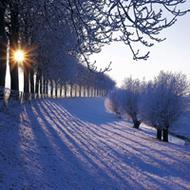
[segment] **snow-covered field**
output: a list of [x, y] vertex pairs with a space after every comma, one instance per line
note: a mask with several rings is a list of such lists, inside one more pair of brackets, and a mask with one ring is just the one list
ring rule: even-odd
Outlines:
[[175, 190], [190, 189], [190, 147], [168, 143], [159, 142], [144, 130], [135, 130], [126, 122], [118, 119], [113, 115], [104, 111], [104, 98], [79, 98], [77, 99], [60, 99], [54, 100], [50, 99], [34, 101], [24, 105], [18, 109], [16, 105], [9, 109], [6, 114], [0, 112], [0, 189], [5, 190], [98, 190], [141, 190], [145, 189], [156, 190], [166, 189], [167, 190]]

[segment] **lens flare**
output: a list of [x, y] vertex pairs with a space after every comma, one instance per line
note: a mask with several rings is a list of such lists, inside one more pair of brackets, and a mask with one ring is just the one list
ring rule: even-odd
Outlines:
[[23, 62], [25, 59], [25, 52], [23, 50], [19, 49], [15, 51], [14, 54], [14, 60], [17, 62]]

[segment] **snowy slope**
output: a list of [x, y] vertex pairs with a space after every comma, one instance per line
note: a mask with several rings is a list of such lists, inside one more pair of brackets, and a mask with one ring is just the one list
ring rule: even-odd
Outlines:
[[113, 115], [105, 112], [103, 102], [103, 98], [86, 98], [82, 99], [61, 99], [53, 100], [49, 99], [36, 101], [25, 105], [18, 109], [16, 105], [5, 114], [0, 112], [0, 190], [31, 190], [35, 189], [40, 190], [123, 190], [139, 190], [148, 189], [161, 190], [159, 189], [175, 190], [190, 189], [190, 146], [182, 146], [160, 142], [149, 136], [145, 132], [131, 128], [125, 121], [119, 120]]
[[173, 126], [172, 125], [171, 131], [177, 134], [188, 138], [189, 140], [190, 138], [190, 110], [188, 111], [187, 111], [180, 117], [178, 121], [177, 120]]

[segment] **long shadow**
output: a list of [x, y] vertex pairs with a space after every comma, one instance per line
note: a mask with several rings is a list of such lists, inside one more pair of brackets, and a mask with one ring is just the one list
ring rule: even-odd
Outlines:
[[[156, 175], [157, 174], [159, 174], [161, 170], [160, 168], [155, 168]], [[156, 160], [157, 163], [159, 160], [160, 159], [155, 159], [155, 158], [153, 159]], [[148, 167], [143, 167], [147, 169], [145, 170], [148, 171], [147, 168], [150, 168]], [[134, 146], [132, 146], [130, 147], [134, 149]], [[147, 156], [151, 157], [150, 156], [150, 155], [147, 154]], [[135, 158], [135, 160], [138, 160], [138, 158]], [[141, 163], [142, 165], [142, 161], [140, 158]], [[97, 136], [99, 135], [97, 134], [96, 134]], [[147, 163], [143, 164], [146, 165], [146, 164]], [[56, 110], [58, 109], [57, 107]], [[79, 123], [78, 126], [80, 125]], [[92, 125], [91, 127], [93, 128]], [[134, 142], [136, 143], [135, 140]], [[167, 176], [167, 171], [166, 174]], [[72, 118], [71, 120], [73, 120]], [[147, 166], [149, 166], [148, 164]], [[78, 120], [77, 119], [77, 121], [78, 121]], [[84, 126], [83, 125], [83, 127], [84, 127]], [[139, 154], [139, 156], [140, 156], [140, 155]], [[138, 162], [137, 161], [137, 163], [138, 163]], [[140, 162], [139, 161], [139, 163], [140, 163]], [[164, 162], [163, 161], [163, 163], [164, 163]], [[164, 166], [164, 165], [163, 164], [163, 166]], [[166, 168], [167, 168], [167, 167], [166, 166]], [[162, 168], [162, 170], [163, 170], [163, 169]]]
[[[24, 149], [26, 138], [24, 135], [24, 131], [21, 132], [20, 123], [25, 121], [24, 120], [24, 116], [23, 114], [24, 106], [22, 106], [17, 102], [11, 101], [8, 108], [5, 112], [0, 112], [0, 189], [4, 190], [9, 189], [22, 189], [28, 185], [28, 177], [25, 165], [24, 155], [25, 153]], [[27, 129], [23, 128], [23, 130]]]
[[[111, 178], [105, 174], [104, 171], [100, 170], [100, 168], [98, 168], [98, 165], [95, 165], [95, 163], [91, 161], [89, 157], [87, 157], [83, 151], [76, 142], [73, 141], [73, 139], [64, 133], [64, 141], [66, 140], [72, 144], [72, 147], [67, 147], [68, 151], [69, 151], [74, 155], [70, 155], [68, 159], [68, 161], [69, 161], [76, 164], [74, 165], [80, 166], [81, 164], [81, 169], [79, 170], [85, 170], [85, 173], [82, 175], [88, 178], [88, 182], [85, 183], [85, 187], [89, 182], [89, 181], [94, 181], [95, 176], [91, 176], [91, 174], [89, 174], [90, 169], [86, 167], [88, 167], [88, 165], [85, 165], [83, 162], [76, 157], [79, 156], [74, 154], [78, 153], [84, 159], [82, 160], [86, 160], [90, 163], [96, 166], [93, 166], [96, 167], [99, 172], [100, 174], [101, 172], [101, 177], [106, 181], [112, 183], [112, 180], [108, 178]], [[44, 114], [44, 112], [45, 108], [43, 111], [39, 109], [42, 109], [42, 104], [38, 105], [40, 106], [35, 106], [35, 108], [40, 116], [40, 118], [43, 118], [43, 122], [44, 121], [47, 123], [48, 129], [50, 125], [51, 126], [50, 129], [49, 129], [54, 139], [54, 143], [55, 141], [57, 146], [58, 143], [56, 141], [61, 137], [56, 134], [59, 132], [54, 129], [58, 127], [58, 123], [56, 123], [54, 119], [46, 112], [46, 114]], [[64, 144], [62, 144], [59, 142], [60, 149], [63, 149], [65, 145], [66, 146], [67, 142], [61, 142]], [[73, 154], [73, 151], [69, 150], [74, 147], [78, 151]], [[44, 115], [48, 115], [48, 117], [50, 117], [50, 120], [47, 120], [45, 117], [44, 119]], [[93, 182], [92, 184], [98, 184], [98, 180], [96, 183]], [[52, 123], [50, 123], [50, 121], [51, 119]], [[75, 159], [72, 158], [75, 157]], [[72, 178], [71, 181], [73, 180]], [[81, 171], [80, 172], [81, 174]]]
[[[106, 163], [105, 158], [103, 152], [106, 150], [101, 149], [100, 145], [96, 150], [97, 143], [91, 139], [85, 139], [84, 141], [84, 138], [80, 138], [80, 134], [78, 132], [78, 128], [74, 136], [65, 128], [69, 128], [68, 127], [64, 128], [64, 129], [65, 133], [66, 133], [74, 140], [78, 140], [82, 149], [86, 149], [90, 150], [90, 153], [89, 151], [87, 152], [89, 157], [91, 157], [94, 163], [98, 162], [98, 164], [103, 164], [104, 168], [109, 171], [110, 171], [113, 177], [113, 175], [116, 176], [118, 179], [123, 180], [120, 183], [123, 181], [123, 182], [127, 182], [126, 179], [134, 180], [125, 172], [125, 174], [124, 172], [125, 178], [122, 179], [121, 170], [120, 171], [118, 170], [119, 174], [120, 172], [120, 176], [113, 170], [116, 170], [112, 168], [114, 167], [110, 167], [110, 164]], [[90, 145], [90, 147], [94, 147], [91, 149], [86, 148]], [[138, 182], [135, 180], [133, 183], [137, 184]], [[59, 108], [56, 108], [56, 114], [58, 109]], [[117, 161], [116, 156], [114, 159]], [[78, 126], [82, 127], [83, 125], [82, 126], [78, 125]], [[86, 144], [84, 143], [85, 141], [86, 143]], [[114, 150], [111, 151], [114, 152]], [[74, 125], [72, 126], [75, 127]], [[100, 143], [102, 142], [97, 142]], [[140, 188], [140, 183], [139, 186]], [[71, 123], [73, 124], [75, 123]], [[127, 175], [127, 179], [126, 177]], [[85, 148], [84, 147], [85, 145]]]
[[[151, 161], [151, 162], [153, 161], [157, 163], [164, 168], [166, 168], [167, 169], [169, 165], [167, 165], [165, 164], [165, 160], [163, 160], [158, 157], [154, 157], [147, 153], [146, 153], [147, 151], [151, 150], [151, 152], [152, 152], [159, 156], [161, 154], [162, 156], [162, 152], [160, 153], [156, 152], [159, 150], [154, 149], [150, 149], [150, 147], [139, 143], [138, 141], [135, 141], [130, 138], [131, 139], [122, 138], [122, 140], [116, 139], [113, 137], [112, 137], [113, 135], [110, 135], [111, 138], [110, 139], [106, 139], [106, 142], [110, 142], [111, 144], [115, 144], [116, 146], [129, 153], [134, 154], [134, 152], [138, 155], [137, 160], [139, 156], [140, 157], [147, 160], [147, 159]], [[170, 157], [167, 155], [163, 155], [163, 157], [170, 161], [172, 163], [176, 163], [181, 166], [183, 167], [186, 165], [180, 164], [182, 163], [178, 160], [174, 158]], [[100, 135], [95, 131], [93, 132], [97, 135]], [[121, 137], [121, 135], [119, 134], [117, 134], [120, 139]], [[103, 131], [100, 132], [100, 133], [102, 137]], [[132, 148], [130, 149], [134, 151], [132, 152], [128, 151], [131, 150], [128, 148]], [[107, 138], [104, 135], [102, 139]], [[145, 152], [144, 151], [146, 147], [146, 152]], [[126, 147], [126, 149], [124, 148], [122, 147]], [[178, 175], [175, 171], [174, 174], [176, 173]], [[116, 135], [115, 133], [113, 134]], [[124, 143], [125, 142], [127, 143]], [[179, 171], [178, 172], [179, 174]], [[184, 171], [183, 172], [184, 174]]]
[[[132, 145], [131, 149], [132, 148], [137, 150], [135, 151], [141, 152], [139, 151], [143, 150], [143, 155], [147, 155], [149, 158], [152, 155], [144, 153], [145, 147], [147, 151], [150, 150], [155, 154], [158, 155], [162, 155], [162, 157], [160, 158], [165, 158], [172, 163], [176, 163], [183, 168], [187, 163], [181, 163], [179, 159], [172, 157], [170, 152], [173, 151], [169, 148], [167, 148], [166, 144], [162, 142], [159, 142], [154, 140], [154, 142], [150, 142], [151, 138], [148, 139], [146, 138], [143, 144], [141, 143], [141, 138], [144, 138], [140, 136], [138, 137], [135, 133], [135, 138], [137, 139], [134, 139], [134, 133], [131, 133], [130, 130], [125, 132], [124, 134], [118, 133], [118, 131], [116, 131], [110, 130], [114, 128], [110, 126], [110, 128], [107, 128], [101, 127], [100, 130], [104, 129], [106, 132], [109, 131], [120, 138], [124, 140], [123, 141], [119, 141], [120, 145], [124, 141], [127, 143], [123, 145], [125, 145], [129, 147]], [[162, 159], [155, 157], [154, 160], [161, 163], [160, 164], [160, 165], [164, 165], [165, 161], [163, 160], [162, 162]], [[157, 144], [157, 147], [155, 148], [152, 147], [152, 143]], [[188, 155], [190, 156], [189, 152], [185, 151], [186, 155]], [[171, 145], [169, 146], [173, 146], [175, 145]], [[145, 143], [146, 141], [146, 144], [144, 144]], [[117, 130], [116, 128], [115, 130]], [[122, 132], [121, 130], [120, 132]], [[166, 151], [163, 151], [164, 150]]]
[[[173, 158], [173, 160], [171, 156], [168, 155], [170, 154], [165, 154], [161, 151], [160, 150], [159, 154], [163, 154], [164, 157], [166, 157], [166, 159], [171, 159], [169, 160], [173, 162], [170, 163], [175, 163], [180, 164], [181, 162], [180, 160]], [[144, 145], [138, 142], [135, 142], [134, 140], [130, 139], [131, 142], [132, 140], [136, 145], [140, 144], [143, 148]], [[164, 168], [166, 168], [170, 165], [165, 165], [164, 163], [166, 162], [163, 160], [164, 161], [159, 164], [166, 167]], [[156, 159], [152, 157], [152, 159], [153, 159], [157, 162], [159, 163], [161, 161], [158, 159]], [[178, 173], [179, 171], [174, 169], [173, 173], [175, 174], [176, 173], [178, 175], [177, 171]], [[157, 169], [156, 167], [157, 171], [156, 173], [160, 173], [160, 169], [159, 168]], [[147, 170], [148, 170], [149, 167], [143, 167]], [[167, 176], [167, 171], [165, 171], [165, 175]], [[151, 146], [147, 146], [147, 148], [151, 148]], [[156, 154], [156, 152], [158, 150], [154, 150]], [[151, 157], [150, 156], [150, 155], [147, 154], [147, 156]], [[105, 129], [108, 130], [108, 127]], [[163, 147], [165, 148], [164, 144]], [[134, 148], [134, 146], [131, 147]], [[117, 134], [120, 135], [122, 134]], [[102, 129], [101, 127], [100, 129]], [[97, 133], [96, 135], [98, 135]], [[143, 155], [143, 152], [142, 153]], [[141, 161], [142, 163], [142, 160]], [[183, 173], [184, 175], [184, 172]]]
[[[134, 140], [134, 129], [127, 128], [125, 131], [123, 130], [120, 132], [125, 132], [122, 134], [117, 132], [110, 129], [113, 129], [113, 127], [108, 127], [110, 126], [113, 124], [109, 124], [109, 126], [107, 124], [107, 127], [104, 127], [104, 125], [100, 125], [102, 126], [97, 128], [98, 127], [94, 125], [92, 129], [90, 130], [94, 130], [95, 134], [96, 132], [96, 130], [100, 130], [105, 129], [106, 132], [108, 132], [108, 131], [126, 139], [127, 140], [125, 136], [125, 133], [128, 135], [130, 134], [131, 138], [132, 141], [132, 137]], [[144, 137], [144, 134], [141, 134], [139, 135], [135, 133], [135, 137], [139, 137], [143, 139], [152, 141], [152, 140], [156, 141], [156, 140], [149, 137]], [[149, 144], [147, 144], [147, 148], [151, 148], [151, 144], [149, 141]], [[120, 130], [120, 128], [115, 128], [116, 130]], [[134, 144], [135, 143], [137, 142], [133, 140]], [[144, 148], [146, 145], [143, 144]], [[131, 134], [130, 131], [131, 129], [132, 133]], [[141, 144], [142, 143], [138, 142], [139, 143]]]
[[[81, 138], [79, 133], [78, 132], [78, 128], [75, 132], [75, 134], [68, 130], [72, 127], [76, 128], [75, 127], [75, 123], [68, 123], [66, 126], [68, 127], [63, 127], [65, 126], [65, 122], [63, 125], [60, 125], [61, 121], [58, 122], [60, 122], [59, 124], [61, 128], [63, 133], [67, 136], [70, 142], [75, 142], [72, 144], [79, 144], [80, 146], [76, 145], [79, 147], [79, 151], [82, 152], [83, 156], [88, 157], [86, 158], [90, 159], [90, 163], [95, 167], [92, 168], [96, 168], [96, 170], [103, 167], [105, 171], [109, 171], [112, 177], [113, 176], [117, 177], [117, 179], [119, 179], [124, 182], [125, 180], [113, 170], [105, 160], [103, 160], [103, 153], [102, 155], [98, 155], [97, 152], [104, 152], [99, 146], [98, 150], [95, 145], [97, 145], [97, 142], [93, 141], [90, 139]], [[104, 172], [103, 170], [99, 172], [101, 175], [102, 176]], [[56, 107], [56, 111], [55, 115], [59, 114], [58, 113], [57, 110], [58, 110]], [[131, 181], [131, 177], [129, 175], [128, 177]], [[79, 127], [81, 127], [80, 124]], [[126, 172], [125, 175], [127, 175]], [[47, 110], [46, 107], [45, 109]], [[59, 117], [58, 120], [60, 119]], [[113, 179], [112, 180], [113, 182]]]
[[[131, 137], [129, 138], [134, 139], [134, 131], [135, 133], [135, 137], [139, 137], [139, 139], [143, 139], [147, 141], [146, 145], [142, 144], [143, 146], [147, 146], [151, 148], [152, 148], [150, 141], [155, 143], [161, 147], [164, 147], [166, 149], [169, 147], [170, 152], [160, 152], [163, 154], [167, 156], [167, 155], [169, 156], [171, 150], [173, 149], [177, 153], [189, 154], [189, 151], [185, 150], [184, 151], [184, 146], [180, 145], [176, 145], [170, 144], [163, 142], [157, 140], [157, 139], [150, 137], [146, 137], [144, 133], [143, 133], [137, 129], [133, 129], [128, 127], [127, 126], [125, 130], [122, 125], [118, 124], [118, 128], [116, 128], [114, 129], [118, 131], [116, 133], [114, 130], [114, 133], [123, 137], [124, 138], [126, 137], [120, 133], [131, 135], [129, 136]], [[113, 127], [111, 127], [108, 129], [106, 128], [108, 127], [104, 127], [105, 130], [108, 130], [112, 131]], [[140, 143], [141, 145], [141, 142], [137, 142]], [[167, 144], [168, 146], [166, 146]], [[173, 159], [175, 159], [174, 157]]]
[[[136, 144], [131, 147], [132, 148], [136, 147], [137, 151], [143, 153], [142, 154], [143, 156], [145, 155], [158, 163], [159, 163], [159, 165], [163, 167], [163, 168], [166, 172], [165, 174], [169, 173], [167, 171], [167, 169], [173, 164], [179, 165], [178, 166], [178, 170], [175, 170], [175, 167], [173, 167], [173, 174], [174, 176], [179, 175], [179, 172], [180, 172], [182, 176], [184, 175], [188, 170], [188, 169], [184, 171], [180, 171], [181, 168], [185, 168], [186, 165], [187, 167], [190, 157], [189, 152], [185, 151], [189, 156], [189, 157], [188, 161], [186, 158], [186, 163], [184, 164], [182, 163], [180, 158], [174, 158], [170, 155], [170, 151], [172, 151], [168, 148], [167, 147], [165, 143], [153, 142], [148, 144], [146, 143], [148, 146], [144, 145], [146, 144], [141, 144], [140, 142], [136, 140], [134, 142], [134, 135], [133, 137], [131, 133], [131, 139], [129, 135], [127, 140], [126, 137], [116, 133], [112, 131], [110, 132], [112, 132], [120, 137], [122, 136], [123, 140], [124, 140], [127, 142], [129, 140], [131, 141], [125, 146], [131, 146], [131, 142], [135, 143]], [[144, 148], [145, 147], [151, 150], [151, 152], [156, 153], [158, 154], [156, 155], [161, 155], [161, 157], [154, 157], [149, 154], [147, 154], [143, 151], [141, 152], [141, 148], [143, 150]], [[151, 148], [151, 144], [153, 143], [157, 143], [158, 144], [157, 148]], [[186, 179], [188, 180], [188, 175], [185, 176], [187, 177]], [[168, 154], [165, 153], [169, 150]], [[161, 159], [164, 158], [165, 158], [165, 160]], [[109, 127], [112, 129], [114, 128]], [[174, 148], [174, 145], [170, 145], [173, 146]], [[107, 132], [107, 127], [106, 130]], [[139, 140], [141, 139], [140, 137]], [[171, 171], [171, 166], [170, 169]], [[119, 143], [121, 143], [120, 141]], [[137, 148], [138, 146], [139, 148]], [[165, 152], [164, 150], [165, 148]], [[140, 144], [140, 147], [139, 146]], [[161, 147], [158, 147], [159, 146]], [[185, 163], [185, 160], [184, 161]]]
[[[70, 150], [69, 146], [68, 148], [67, 146], [67, 151], [69, 151], [70, 152], [69, 156], [67, 153], [68, 158], [66, 158], [66, 159], [68, 163], [65, 164], [67, 165], [70, 161], [70, 164], [74, 165], [72, 170], [72, 167], [70, 170], [72, 171], [76, 166], [80, 168], [79, 170], [79, 173], [83, 173], [84, 176], [88, 176], [90, 178], [87, 180], [94, 181], [93, 176], [91, 177], [89, 173], [88, 174], [89, 170], [87, 171], [82, 162], [75, 157], [77, 156], [73, 154]], [[54, 143], [60, 147], [60, 151], [63, 152], [60, 154], [62, 154], [66, 152], [64, 147], [66, 146], [66, 142], [58, 142]], [[61, 138], [57, 135], [57, 134], [52, 127], [52, 125], [48, 124], [46, 127], [48, 126], [49, 129], [49, 125], [51, 129], [50, 130], [53, 137], [55, 141], [58, 141], [56, 140]], [[44, 121], [48, 123], [49, 122], [45, 119], [43, 119]], [[66, 188], [64, 183], [62, 183], [63, 187]], [[71, 177], [71, 182], [74, 181]], [[64, 170], [66, 168], [63, 168], [63, 172]], [[87, 185], [89, 181], [85, 184]], [[39, 113], [40, 113], [39, 109], [38, 112]], [[43, 115], [40, 116], [43, 117]], [[74, 171], [77, 172], [78, 172], [78, 171]]]
[[[118, 155], [118, 158], [121, 158], [121, 155], [117, 154]], [[115, 152], [112, 146], [112, 152]], [[122, 168], [123, 170], [125, 170], [125, 168]], [[120, 163], [122, 160], [120, 160]], [[142, 163], [142, 160], [141, 160], [141, 163]], [[137, 183], [137, 180], [136, 180], [136, 183]], [[132, 160], [129, 160], [132, 161]], [[127, 161], [125, 160], [125, 161]], [[129, 165], [131, 165], [129, 164]], [[57, 109], [56, 109], [57, 110]], [[114, 159], [115, 159], [115, 158]], [[117, 160], [117, 159], [116, 159]], [[130, 162], [129, 162], [130, 163]]]
[[[121, 128], [117, 127], [118, 128], [111, 127], [109, 127], [114, 125], [109, 123], [109, 125], [101, 125], [101, 127], [94, 125], [93, 126], [92, 131], [93, 129], [96, 130], [102, 130], [104, 128], [107, 133], [109, 131], [115, 133], [113, 134], [119, 135], [124, 138], [126, 138], [125, 135], [126, 133], [127, 135], [130, 134], [131, 138], [135, 139], [134, 138], [134, 132], [135, 130], [131, 128], [130, 130], [130, 128], [126, 128], [125, 131], [123, 127], [121, 132], [124, 134], [122, 134], [117, 132], [112, 130], [112, 131], [110, 130], [112, 129], [121, 130]], [[139, 137], [146, 140], [154, 141], [158, 143], [160, 142], [157, 141], [153, 138], [148, 137], [144, 137], [144, 134], [141, 134], [135, 133], [135, 137]], [[146, 144], [150, 147], [151, 147], [151, 143], [150, 143], [147, 141], [149, 144]], [[189, 152], [185, 151], [183, 152], [187, 154]], [[176, 149], [176, 146], [172, 146], [175, 147]], [[117, 124], [118, 126], [120, 125], [118, 124]], [[78, 121], [77, 119], [76, 121]], [[85, 123], [84, 124], [85, 126]], [[104, 127], [105, 126], [107, 127]], [[133, 132], [130, 132], [131, 131]], [[165, 146], [165, 143], [164, 144]], [[180, 150], [181, 152], [181, 149]]]
[[[39, 190], [43, 189], [48, 190], [58, 189], [65, 190], [77, 190], [75, 189], [90, 190], [94, 189], [100, 190], [155, 189], [188, 189], [190, 172], [187, 167], [190, 160], [190, 156], [189, 152], [178, 146], [172, 145], [168, 146], [164, 143], [158, 142], [132, 129], [124, 127], [125, 122], [116, 119], [104, 114], [100, 115], [96, 113], [100, 107], [96, 111], [92, 110], [87, 115], [84, 111], [77, 119], [77, 114], [78, 110], [73, 111], [73, 105], [78, 106], [78, 100], [71, 105], [67, 101], [49, 100], [34, 101], [31, 105], [25, 105], [14, 119], [18, 120], [21, 124], [12, 127], [14, 130], [2, 132], [0, 127], [0, 138], [4, 139], [0, 143], [1, 148], [0, 151], [0, 189], [4, 190], [9, 189], [17, 190], [24, 189], [31, 190], [35, 189]], [[8, 171], [4, 180], [11, 179], [11, 184], [5, 184], [1, 183], [1, 168], [7, 167]], [[8, 142], [3, 137], [4, 133], [8, 133], [10, 138]], [[94, 113], [93, 117], [85, 119], [82, 118]], [[9, 163], [9, 160], [2, 160], [8, 158], [9, 155], [9, 159], [13, 157], [13, 162]], [[84, 109], [91, 109], [84, 105]], [[184, 152], [184, 157], [179, 154]], [[8, 151], [7, 155], [3, 154]], [[182, 156], [185, 159], [181, 160]], [[104, 102], [102, 100], [99, 104]], [[67, 105], [65, 110], [65, 103]]]

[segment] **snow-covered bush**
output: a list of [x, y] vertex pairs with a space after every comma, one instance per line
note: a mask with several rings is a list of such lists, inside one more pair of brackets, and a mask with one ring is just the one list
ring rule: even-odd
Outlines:
[[140, 81], [136, 79], [137, 80], [135, 80], [131, 78], [126, 78], [124, 82], [123, 88], [125, 91], [125, 95], [122, 104], [122, 110], [132, 119], [134, 126], [132, 127], [137, 128], [139, 128], [141, 122], [140, 121], [138, 118], [139, 111], [138, 104], [139, 106], [139, 101], [142, 89], [142, 87]]
[[139, 128], [140, 123], [141, 123], [138, 118], [139, 111], [138, 108], [139, 101], [141, 90], [141, 84], [139, 80], [134, 80], [131, 78], [129, 78], [124, 81], [124, 83], [123, 88], [117, 89], [119, 88], [114, 89], [109, 93], [107, 98], [105, 101], [105, 106], [107, 109], [108, 110], [120, 116], [123, 114], [127, 114], [132, 120], [135, 128]]
[[122, 106], [124, 98], [125, 93], [123, 89], [116, 88], [114, 89], [109, 92], [107, 97], [105, 101], [105, 106], [107, 110], [111, 112], [116, 114], [119, 117], [121, 117], [122, 111], [122, 107], [124, 106]]
[[185, 110], [187, 105], [184, 100], [189, 88], [189, 85], [186, 76], [180, 73], [160, 72], [159, 76], [154, 79], [154, 81], [148, 83], [141, 98], [140, 108], [142, 117], [144, 122], [151, 125], [157, 129], [157, 138], [161, 140], [162, 131], [163, 129], [163, 140], [168, 142], [168, 129], [178, 118]]

